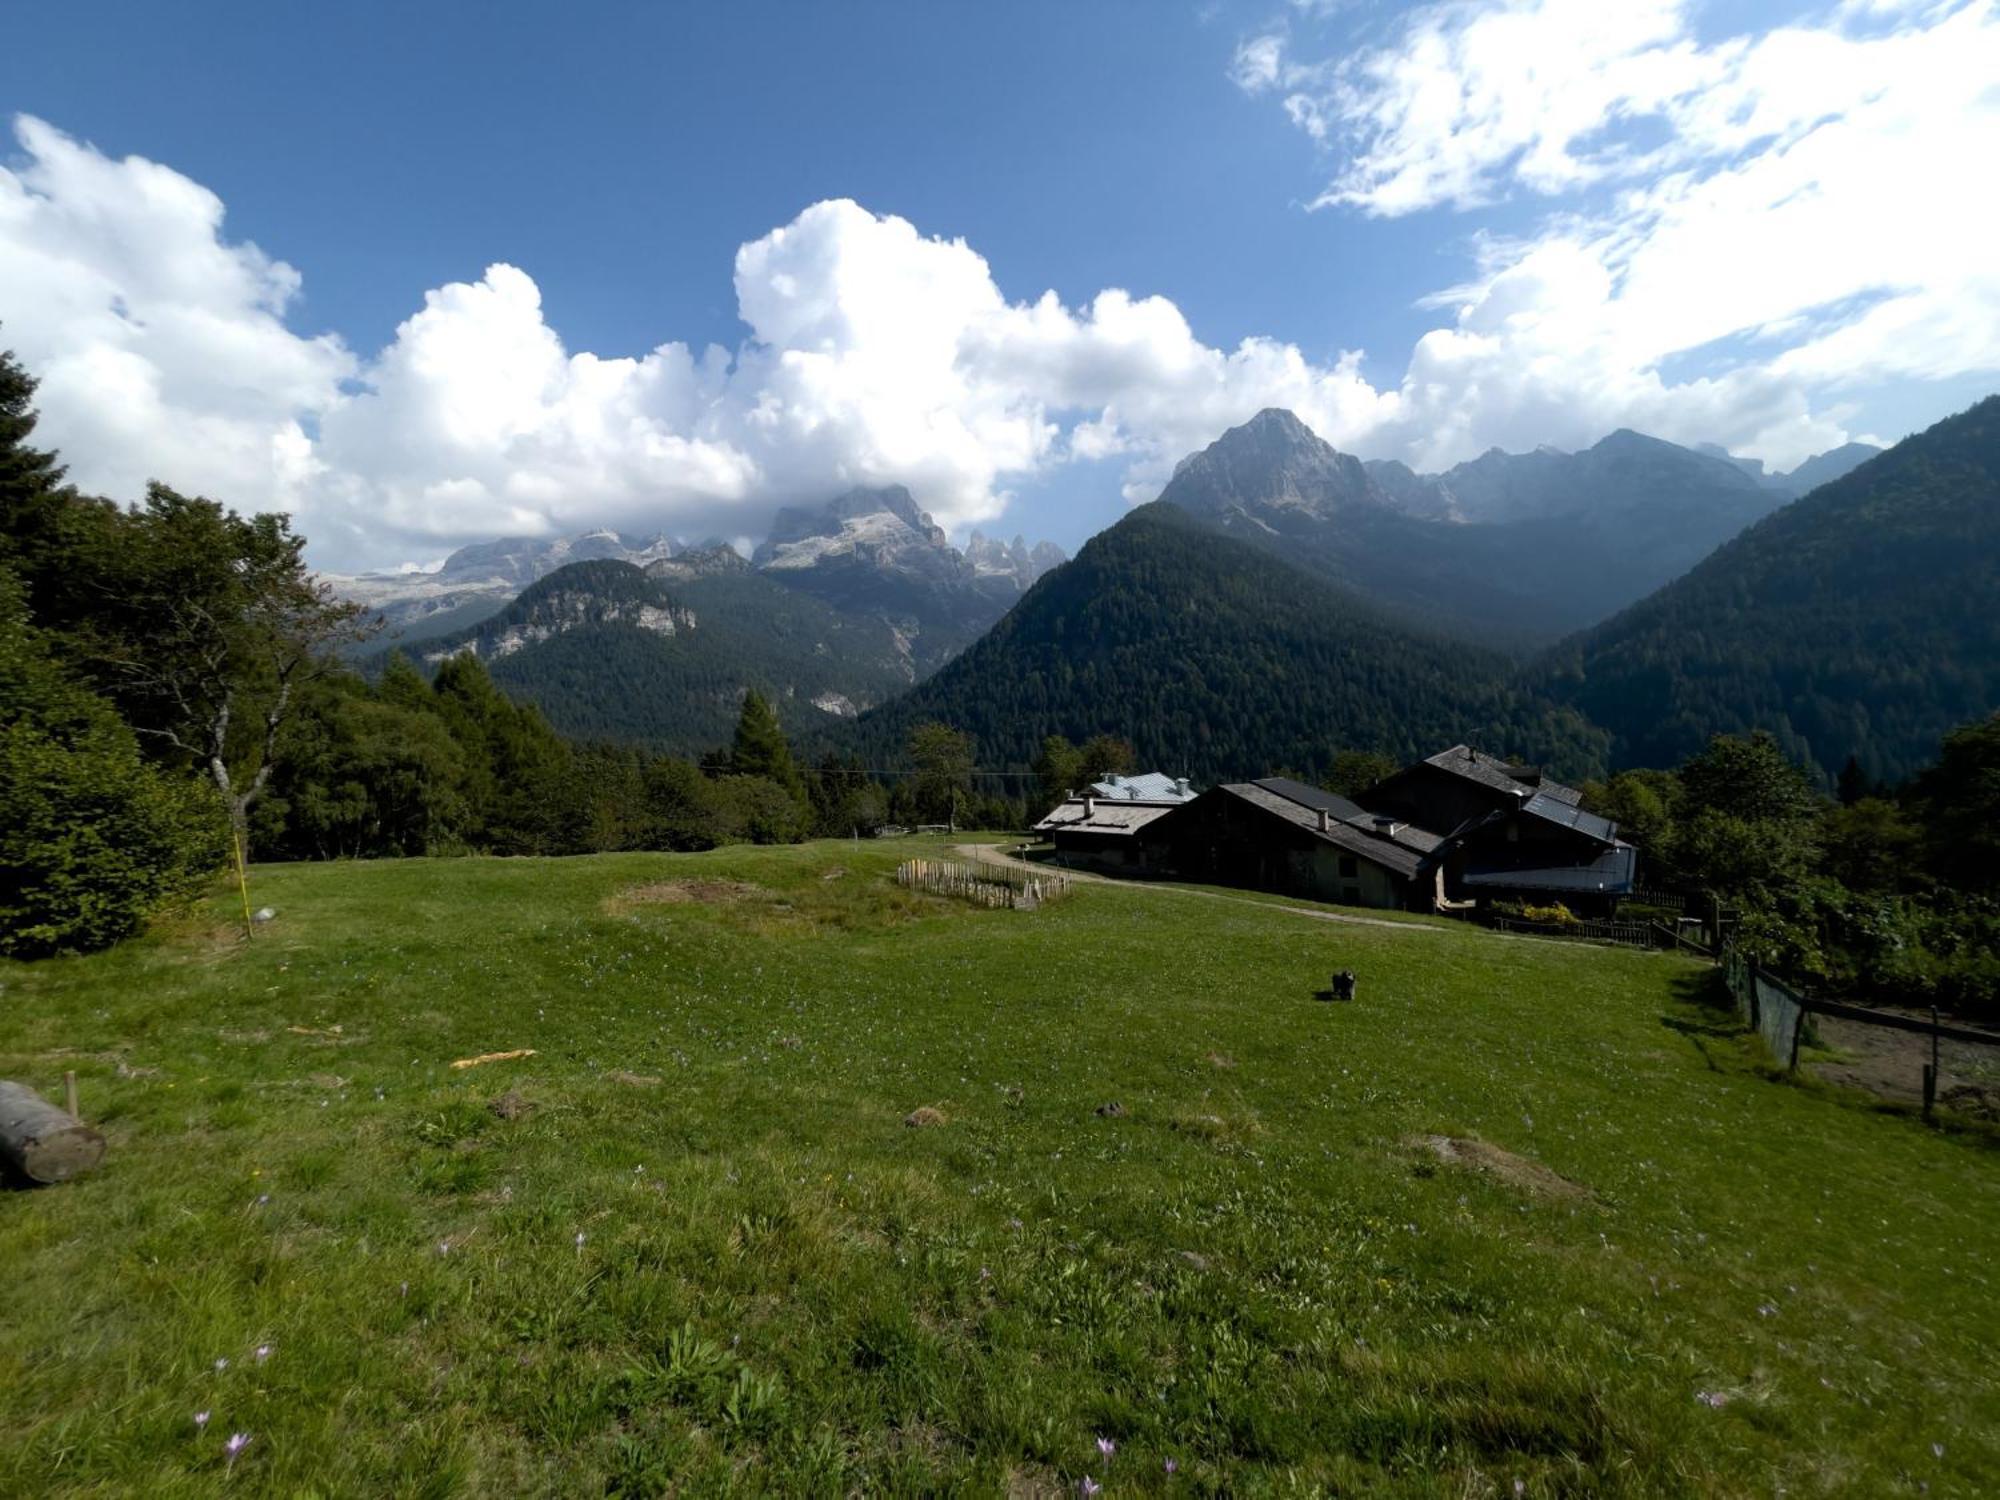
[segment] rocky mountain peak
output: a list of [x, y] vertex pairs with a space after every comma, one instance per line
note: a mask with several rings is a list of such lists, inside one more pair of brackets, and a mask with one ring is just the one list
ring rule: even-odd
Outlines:
[[1335, 450], [1290, 412], [1270, 407], [1225, 433], [1206, 448], [1181, 461], [1159, 498], [1195, 514], [1213, 515], [1238, 510], [1254, 518], [1269, 519], [1273, 512], [1292, 512], [1323, 519], [1355, 504], [1382, 506], [1390, 503], [1358, 459]]
[[818, 507], [788, 507], [778, 512], [767, 540], [758, 548], [753, 560], [757, 567], [770, 569], [810, 567], [831, 556], [863, 554], [881, 559], [902, 552], [927, 550], [956, 557], [941, 529], [919, 508], [907, 487], [896, 485], [872, 489], [855, 487]]
[[1023, 593], [1045, 573], [1067, 561], [1067, 555], [1053, 543], [1039, 542], [1031, 550], [1019, 533], [1008, 544], [975, 530], [971, 533], [964, 555], [967, 562], [979, 576], [1011, 579]]
[[746, 574], [751, 571], [751, 564], [729, 544], [713, 542], [648, 564], [644, 570], [648, 577], [669, 583], [711, 577]]
[[533, 583], [499, 613], [462, 637], [442, 643], [423, 657], [431, 663], [465, 650], [492, 660], [569, 632], [589, 626], [623, 625], [667, 637], [696, 628], [695, 614], [676, 603], [653, 577], [630, 562], [615, 558], [585, 560], [565, 565]]

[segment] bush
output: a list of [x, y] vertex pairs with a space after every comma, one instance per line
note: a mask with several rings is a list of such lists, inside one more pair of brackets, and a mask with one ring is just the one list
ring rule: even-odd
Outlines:
[[160, 905], [191, 890], [226, 857], [227, 827], [219, 799], [199, 784], [142, 762], [134, 736], [105, 701], [65, 678], [27, 622], [17, 584], [0, 574], [0, 955], [23, 957], [98, 949], [129, 935]]
[[1566, 905], [1558, 902], [1545, 906], [1523, 904], [1520, 909], [1521, 917], [1528, 921], [1567, 926], [1576, 924], [1578, 920]]

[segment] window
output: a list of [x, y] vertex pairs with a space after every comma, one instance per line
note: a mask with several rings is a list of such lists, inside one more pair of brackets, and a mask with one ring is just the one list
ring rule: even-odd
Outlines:
[[1357, 857], [1351, 854], [1342, 854], [1339, 861], [1339, 875], [1344, 878], [1356, 878], [1358, 874]]

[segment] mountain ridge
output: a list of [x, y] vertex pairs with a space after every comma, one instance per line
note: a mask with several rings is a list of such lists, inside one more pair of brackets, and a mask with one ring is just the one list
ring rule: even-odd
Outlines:
[[1830, 780], [1851, 753], [1871, 777], [1893, 780], [1912, 773], [1933, 758], [1943, 733], [2000, 705], [2000, 395], [1932, 426], [1779, 509], [1646, 598], [1553, 649], [1538, 664], [1537, 686], [1606, 727], [1620, 764], [1671, 765], [1699, 748], [1711, 734], [1767, 728], [1790, 754]]
[[865, 755], [897, 757], [911, 728], [933, 717], [973, 733], [983, 763], [1025, 765], [1050, 733], [1081, 740], [1105, 732], [1130, 739], [1145, 763], [1202, 780], [1280, 770], [1318, 772], [1339, 749], [1372, 749], [1403, 757], [1469, 738], [1578, 776], [1602, 769], [1602, 738], [1570, 710], [1520, 693], [1511, 663], [1501, 655], [1411, 630], [1375, 606], [1248, 543], [1221, 535], [1165, 501], [1140, 506], [1088, 542], [1076, 558], [1041, 578], [993, 631], [933, 676], [830, 738]]

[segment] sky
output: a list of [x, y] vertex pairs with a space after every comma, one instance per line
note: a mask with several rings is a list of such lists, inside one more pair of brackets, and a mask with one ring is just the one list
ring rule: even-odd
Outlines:
[[431, 564], [469, 540], [594, 529], [755, 539], [779, 505], [817, 502], [856, 484], [906, 483], [944, 527], [1076, 544], [1158, 490], [1177, 460], [1266, 405], [1288, 406], [1338, 448], [1434, 470], [1496, 447], [1585, 447], [1621, 425], [1789, 466], [1849, 439], [1894, 441], [2000, 387], [2000, 200], [1984, 179], [2000, 156], [2000, 0], [1697, 4], [1697, 0], [1290, 0], [1065, 4], [396, 4], [104, 3], [15, 8], [0, 55], [0, 340], [41, 380], [39, 433], [88, 490], [133, 500], [149, 479], [295, 518], [317, 566], [343, 571]]

